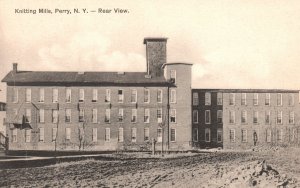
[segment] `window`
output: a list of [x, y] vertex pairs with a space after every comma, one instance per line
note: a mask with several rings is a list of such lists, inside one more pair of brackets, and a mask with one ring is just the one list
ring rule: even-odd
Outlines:
[[18, 88], [13, 88], [13, 94], [12, 101], [13, 103], [17, 103], [18, 101]]
[[234, 93], [230, 93], [229, 96], [229, 105], [235, 105], [235, 94]]
[[52, 92], [52, 102], [54, 103], [58, 103], [58, 89], [53, 89]]
[[194, 92], [193, 95], [193, 105], [195, 106], [199, 105], [199, 97], [198, 93]]
[[246, 93], [242, 93], [241, 96], [241, 105], [246, 105], [247, 104], [246, 99]]
[[84, 109], [80, 109], [79, 112], [79, 122], [84, 122]]
[[131, 122], [135, 123], [137, 120], [137, 109], [132, 109], [132, 113]]
[[71, 138], [71, 128], [66, 128], [65, 132], [66, 130], [66, 140], [69, 140], [70, 142]]
[[158, 90], [157, 91], [157, 101], [158, 103], [162, 103], [163, 93], [161, 89], [160, 89]]
[[144, 121], [145, 123], [149, 123], [150, 119], [150, 110], [148, 109], [144, 109]]
[[92, 102], [97, 102], [98, 98], [98, 90], [97, 89], [93, 89], [92, 92], [92, 96], [93, 94], [92, 98]]
[[284, 138], [284, 134], [283, 129], [279, 129], [281, 130], [278, 130], [278, 142], [283, 142]]
[[297, 136], [297, 129], [293, 129], [292, 132], [292, 136], [291, 141], [294, 142], [296, 140]]
[[270, 143], [272, 138], [272, 132], [269, 128], [266, 132], [266, 141]]
[[97, 128], [93, 128], [92, 131], [92, 140], [93, 142], [97, 142]]
[[282, 106], [282, 95], [283, 94], [279, 93], [277, 95], [277, 106]]
[[15, 127], [12, 132], [12, 142], [17, 142], [17, 130]]
[[39, 128], [39, 140], [40, 142], [44, 142], [44, 128]]
[[159, 128], [157, 130], [157, 142], [162, 142], [162, 130], [163, 129]]
[[230, 142], [235, 142], [235, 129], [230, 129], [229, 138], [230, 136]]
[[45, 113], [44, 109], [39, 109], [39, 123], [44, 123], [45, 122], [44, 115], [45, 114], [44, 111]]
[[136, 142], [137, 132], [136, 131], [137, 129], [136, 128], [132, 128], [131, 131], [131, 140], [132, 142]]
[[217, 121], [218, 123], [222, 123], [223, 121], [223, 114], [222, 110], [218, 110], [217, 113]]
[[175, 142], [176, 140], [176, 129], [172, 128], [171, 129], [171, 136], [170, 140], [171, 142]]
[[124, 114], [123, 111], [124, 113], [123, 109], [119, 109], [118, 114], [118, 120], [119, 122], [123, 122], [124, 118]]
[[223, 133], [222, 129], [218, 128], [220, 129], [217, 129], [217, 142], [220, 143], [223, 141]]
[[144, 101], [145, 103], [149, 103], [150, 101], [150, 90], [148, 89], [144, 89]]
[[110, 109], [106, 109], [105, 114], [105, 123], [110, 123]]
[[110, 141], [110, 128], [105, 128], [105, 141], [108, 142]]
[[243, 110], [241, 113], [241, 123], [247, 123], [247, 111]]
[[256, 144], [259, 140], [259, 133], [258, 135], [259, 131], [257, 130], [253, 130], [253, 139], [255, 146]]
[[176, 109], [171, 109], [170, 112], [170, 122], [172, 123], [176, 123]]
[[131, 103], [136, 103], [137, 101], [137, 90], [136, 89], [132, 89], [131, 92]]
[[158, 109], [157, 110], [157, 121], [158, 123], [162, 123], [162, 109], [160, 108]]
[[26, 123], [30, 123], [31, 121], [31, 109], [25, 109], [25, 121]]
[[118, 101], [119, 103], [123, 103], [124, 101], [124, 97], [123, 90], [119, 89], [118, 92]]
[[242, 142], [247, 142], [247, 130], [244, 129], [243, 128], [241, 133], [242, 135]]
[[194, 123], [198, 123], [198, 110], [193, 110], [193, 121]]
[[211, 123], [210, 110], [205, 110], [205, 124], [210, 124]]
[[25, 93], [26, 91], [25, 102], [27, 103], [31, 102], [31, 89], [26, 88], [26, 89]]
[[193, 140], [194, 142], [198, 142], [198, 128], [193, 128]]
[[270, 93], [266, 93], [265, 96], [265, 105], [268, 105], [269, 107], [270, 103]]
[[57, 133], [57, 128], [52, 128], [52, 141], [56, 141]]
[[211, 140], [211, 130], [208, 128], [206, 128], [205, 131], [205, 142], [210, 142]]
[[222, 93], [218, 92], [217, 95], [217, 105], [222, 105], [223, 101], [223, 97]]
[[207, 92], [205, 94], [205, 105], [211, 105], [211, 93]]
[[71, 121], [71, 109], [66, 109], [65, 112], [65, 122], [70, 123]]
[[258, 111], [254, 111], [253, 114], [253, 123], [256, 124], [258, 123]]
[[149, 128], [144, 128], [144, 141], [149, 141]]
[[123, 128], [119, 128], [118, 131], [118, 142], [123, 142], [124, 140]]
[[290, 92], [288, 102], [289, 106], [293, 106], [294, 104], [294, 95], [295, 94], [291, 93]]
[[79, 89], [79, 102], [84, 102], [84, 89]]
[[170, 99], [170, 103], [176, 103], [176, 90], [175, 89], [171, 89], [170, 94], [171, 92]]
[[71, 102], [71, 89], [67, 88], [69, 89], [66, 89], [66, 102], [69, 103]]
[[282, 111], [278, 111], [277, 114], [277, 124], [282, 124]]
[[30, 142], [31, 138], [31, 130], [30, 129], [26, 129], [25, 132], [25, 142]]
[[266, 111], [265, 114], [265, 124], [270, 124], [271, 122], [270, 123], [271, 118], [270, 115], [271, 115], [270, 111]]
[[229, 123], [235, 123], [235, 112], [233, 111], [229, 111]]
[[52, 123], [58, 123], [58, 110], [52, 110]]
[[176, 70], [170, 70], [170, 81], [174, 83], [176, 83]]
[[37, 101], [43, 103], [44, 101], [44, 90], [45, 89], [41, 88], [39, 90], [39, 101]]
[[105, 100], [105, 102], [110, 102], [111, 101], [111, 97], [110, 96], [111, 92], [110, 89], [106, 89]]
[[292, 111], [290, 112], [289, 113], [289, 124], [294, 124], [295, 123], [294, 118], [295, 120], [295, 116], [293, 111]]
[[258, 105], [258, 93], [254, 93], [253, 96], [254, 94], [253, 99], [253, 105]]
[[98, 114], [97, 109], [92, 109], [92, 121], [93, 123], [97, 123], [98, 119], [97, 121], [97, 112]]

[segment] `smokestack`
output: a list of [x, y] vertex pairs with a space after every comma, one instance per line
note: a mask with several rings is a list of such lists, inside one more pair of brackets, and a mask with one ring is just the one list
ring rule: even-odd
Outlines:
[[146, 49], [147, 69], [147, 74], [151, 76], [152, 77], [158, 77], [163, 76], [163, 72], [162, 65], [166, 63], [166, 52], [167, 52], [166, 48], [167, 38], [145, 38], [144, 40], [144, 44], [146, 44]]
[[17, 73], [18, 69], [17, 71], [18, 64], [17, 63], [13, 63], [13, 72], [16, 73]]

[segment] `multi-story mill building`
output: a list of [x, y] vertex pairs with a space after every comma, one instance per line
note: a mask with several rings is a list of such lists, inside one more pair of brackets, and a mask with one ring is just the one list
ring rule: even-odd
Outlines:
[[299, 90], [293, 90], [237, 89], [192, 89], [192, 103], [193, 141], [194, 145], [201, 148], [210, 147], [223, 147], [226, 149], [248, 149], [254, 146], [276, 146], [297, 146], [300, 142], [298, 136], [300, 132], [300, 115], [299, 94]]
[[278, 145], [283, 146], [298, 146], [300, 142], [300, 113], [299, 90], [228, 89], [191, 89], [191, 63], [167, 63], [166, 48], [167, 38], [145, 38], [147, 67], [147, 72], [56, 72], [18, 71], [17, 64], [13, 64], [13, 70], [8, 73], [2, 81], [7, 83], [6, 129], [9, 140], [9, 149], [14, 150], [138, 150], [149, 150], [154, 141], [158, 149], [162, 145], [169, 150], [187, 150], [195, 148], [203, 148], [222, 147], [226, 149], [247, 149], [257, 145], [268, 146]]
[[17, 70], [17, 64], [13, 64], [13, 70], [7, 74], [2, 81], [7, 83], [7, 116], [8, 132], [11, 150], [75, 150], [82, 149], [89, 150], [150, 149], [150, 142], [155, 141], [157, 146], [164, 144], [166, 149], [185, 150], [191, 148], [191, 101], [189, 97], [191, 93], [191, 64], [185, 63], [166, 63], [166, 38], [145, 38], [147, 62], [147, 72], [53, 72], [21, 71]]

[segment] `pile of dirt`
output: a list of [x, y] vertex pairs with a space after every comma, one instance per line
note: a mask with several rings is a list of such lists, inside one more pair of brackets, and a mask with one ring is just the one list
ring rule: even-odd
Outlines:
[[239, 187], [237, 188], [246, 187], [255, 187], [259, 188], [278, 187], [283, 188], [292, 187], [296, 187], [295, 183], [296, 185], [297, 180], [293, 178], [290, 178], [285, 174], [280, 175], [278, 171], [274, 169], [264, 161], [260, 162], [261, 161], [258, 161], [250, 163], [247, 165], [242, 165], [237, 168], [234, 170], [221, 175], [223, 176], [218, 180], [220, 187]]

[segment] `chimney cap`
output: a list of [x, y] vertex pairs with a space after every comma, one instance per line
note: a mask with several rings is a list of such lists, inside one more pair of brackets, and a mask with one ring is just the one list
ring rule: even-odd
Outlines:
[[143, 44], [146, 44], [148, 42], [167, 42], [168, 38], [160, 37], [146, 37], [148, 38], [144, 38]]
[[13, 63], [13, 70], [16, 74], [17, 71], [18, 63]]

